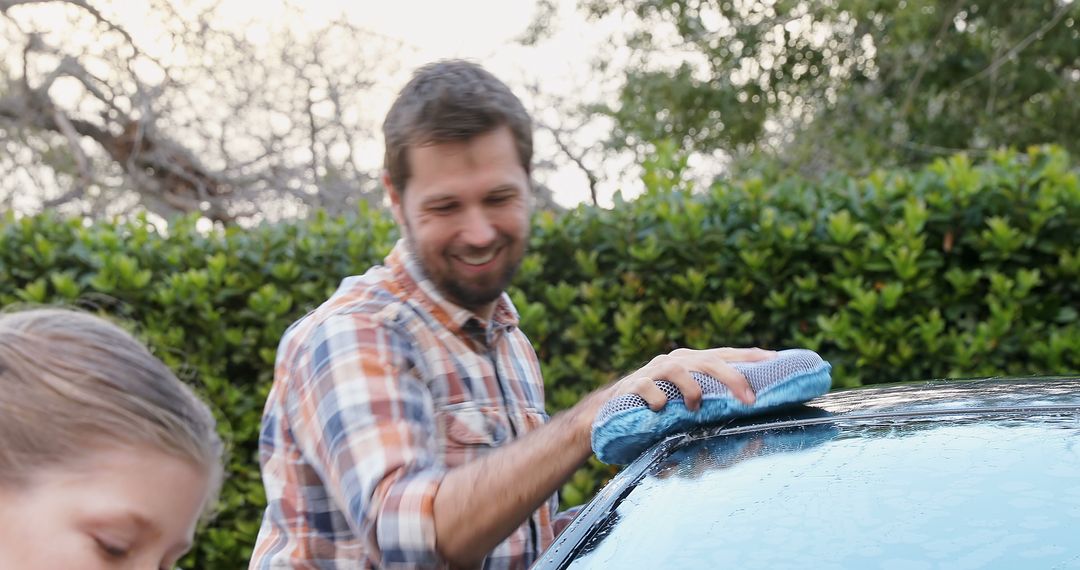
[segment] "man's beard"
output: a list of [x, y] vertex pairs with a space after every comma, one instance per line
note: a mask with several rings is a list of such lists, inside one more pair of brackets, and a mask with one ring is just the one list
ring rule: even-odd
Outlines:
[[[407, 231], [406, 242], [409, 250], [426, 278], [432, 281], [438, 291], [449, 300], [457, 305], [474, 312], [499, 299], [514, 278], [524, 256], [524, 251], [515, 259], [511, 258], [513, 243], [509, 238], [500, 246], [503, 250], [497, 255], [506, 255], [508, 260], [501, 273], [491, 285], [475, 285], [455, 279], [452, 271], [453, 261], [447, 258], [447, 272], [434, 272], [428, 265], [423, 253], [412, 238], [412, 231]], [[446, 257], [450, 257], [449, 253], [441, 253]]]
[[520, 264], [520, 260], [508, 262], [502, 273], [492, 286], [481, 288], [468, 286], [448, 276], [436, 282], [436, 286], [451, 300], [464, 308], [474, 311], [496, 301], [503, 293], [512, 281]]

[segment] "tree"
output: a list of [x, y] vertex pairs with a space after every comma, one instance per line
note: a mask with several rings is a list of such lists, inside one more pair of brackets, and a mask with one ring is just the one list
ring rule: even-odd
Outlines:
[[1080, 147], [1080, 38], [1080, 3], [1072, 0], [1027, 0], [1019, 3], [988, 0], [581, 0], [580, 7], [591, 17], [624, 19], [628, 32], [612, 41], [631, 53], [616, 103], [602, 106], [615, 122], [611, 146], [646, 151], [659, 140], [672, 140], [679, 148], [708, 153], [720, 150], [735, 160], [735, 168], [767, 164], [782, 171], [818, 174], [836, 169], [860, 171], [880, 166], [918, 164], [945, 153], [1054, 142], [1075, 153]]
[[161, 215], [196, 212], [219, 222], [281, 218], [321, 207], [338, 212], [354, 209], [356, 200], [382, 200], [377, 178], [361, 158], [378, 132], [363, 104], [377, 96], [374, 78], [395, 69], [391, 43], [340, 18], [307, 33], [289, 25], [300, 17], [299, 8], [286, 6], [287, 18], [272, 28], [250, 26], [242, 32], [221, 22], [225, 17], [216, 3], [151, 0], [141, 6], [79, 0], [0, 0], [0, 38], [11, 46], [0, 68], [0, 203], [26, 212], [55, 207], [79, 215], [118, 214], [140, 207]]

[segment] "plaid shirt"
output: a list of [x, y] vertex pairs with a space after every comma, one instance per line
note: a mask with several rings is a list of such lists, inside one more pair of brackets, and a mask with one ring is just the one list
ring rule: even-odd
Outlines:
[[[250, 568], [445, 568], [435, 550], [433, 507], [435, 493], [447, 470], [474, 460], [545, 424], [543, 384], [535, 351], [517, 325], [518, 315], [507, 295], [501, 296], [489, 323], [446, 300], [424, 276], [401, 241], [384, 261], [359, 277], [348, 277], [326, 303], [291, 326], [279, 344], [273, 385], [264, 412], [260, 441], [260, 462], [268, 501]], [[485, 569], [526, 569], [553, 540], [557, 501], [555, 496], [486, 557]]]

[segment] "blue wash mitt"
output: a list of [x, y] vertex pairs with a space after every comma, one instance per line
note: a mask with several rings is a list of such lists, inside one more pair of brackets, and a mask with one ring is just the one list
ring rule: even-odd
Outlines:
[[793, 404], [805, 402], [828, 391], [831, 385], [831, 365], [813, 351], [802, 349], [781, 350], [776, 358], [760, 362], [732, 363], [745, 376], [756, 395], [755, 404], [747, 405], [736, 399], [726, 387], [713, 377], [697, 372], [691, 373], [702, 387], [703, 394], [701, 408], [694, 413], [688, 410], [678, 389], [669, 382], [661, 380], [656, 383], [669, 397], [665, 407], [657, 413], [649, 409], [645, 400], [636, 394], [625, 394], [612, 399], [603, 406], [592, 426], [591, 441], [593, 450], [602, 462], [610, 464], [628, 464], [647, 448], [664, 437], [696, 427], [732, 418], [751, 415]]

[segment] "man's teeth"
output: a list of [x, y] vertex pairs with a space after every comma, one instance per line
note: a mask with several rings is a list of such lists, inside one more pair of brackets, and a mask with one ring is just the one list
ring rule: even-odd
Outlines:
[[496, 250], [492, 250], [480, 255], [460, 255], [459, 259], [470, 265], [482, 265], [491, 261], [496, 255]]

